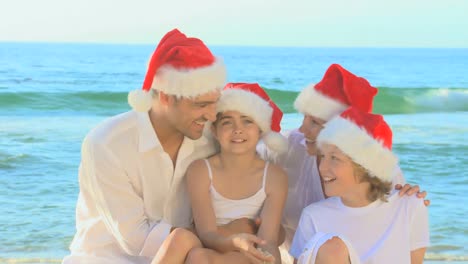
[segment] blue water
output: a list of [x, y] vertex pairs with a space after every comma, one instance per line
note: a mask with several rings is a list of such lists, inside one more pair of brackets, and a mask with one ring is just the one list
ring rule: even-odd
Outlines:
[[[126, 91], [141, 87], [147, 60], [154, 47], [149, 45], [47, 44], [0, 43], [0, 262], [57, 263], [68, 251], [68, 246], [74, 234], [74, 211], [78, 191], [77, 172], [80, 156], [80, 144], [87, 131], [107, 117], [127, 110]], [[260, 82], [286, 112], [282, 126], [286, 130], [300, 125], [301, 117], [290, 107], [298, 91], [308, 84], [319, 81], [330, 63], [339, 63], [353, 72], [365, 77], [375, 86], [382, 87], [376, 99], [375, 111], [384, 114], [394, 131], [394, 150], [399, 155], [402, 168], [408, 181], [419, 185], [429, 192], [428, 198], [433, 202], [429, 208], [432, 246], [428, 250], [426, 259], [468, 261], [468, 222], [466, 206], [468, 199], [468, 49], [374, 49], [308, 48], [228, 47], [213, 47], [214, 53], [223, 57], [228, 68], [230, 82]]]

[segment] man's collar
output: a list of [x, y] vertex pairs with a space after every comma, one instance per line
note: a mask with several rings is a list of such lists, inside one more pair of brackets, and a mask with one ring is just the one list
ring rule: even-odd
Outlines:
[[146, 112], [143, 113], [139, 112], [137, 113], [138, 117], [138, 148], [140, 152], [145, 152], [157, 147], [162, 148], [161, 144], [152, 125], [149, 116], [150, 115]]
[[[137, 113], [138, 117], [138, 129], [139, 137], [138, 148], [140, 152], [145, 152], [150, 150], [154, 148], [163, 148], [152, 125], [149, 116], [147, 112], [144, 113]], [[209, 140], [204, 134], [200, 139], [194, 140], [184, 137], [183, 146], [185, 148], [190, 152], [197, 146], [209, 145]]]

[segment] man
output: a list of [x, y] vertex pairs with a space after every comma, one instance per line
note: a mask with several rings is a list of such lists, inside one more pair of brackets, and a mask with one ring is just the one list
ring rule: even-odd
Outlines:
[[194, 160], [206, 157], [214, 152], [214, 148], [209, 141], [202, 137], [205, 122], [215, 120], [216, 104], [226, 80], [225, 66], [220, 59], [216, 58], [202, 41], [196, 38], [188, 38], [176, 29], [167, 33], [161, 40], [150, 59], [142, 90], [132, 91], [129, 95], [129, 102], [134, 110], [107, 119], [91, 131], [82, 142], [82, 158], [79, 171], [80, 192], [76, 212], [76, 234], [70, 247], [72, 253], [64, 259], [64, 263], [150, 263], [162, 243], [176, 227], [190, 227], [191, 211], [185, 184], [183, 180], [187, 166]]
[[[288, 253], [302, 211], [307, 205], [325, 199], [318, 169], [317, 147], [315, 141], [318, 134], [327, 122], [350, 106], [354, 106], [362, 111], [372, 112], [373, 98], [377, 93], [377, 89], [371, 86], [368, 81], [351, 73], [338, 64], [332, 64], [327, 70], [320, 82], [305, 88], [298, 96], [294, 104], [296, 109], [305, 116], [300, 128], [285, 133], [288, 139], [289, 149], [285, 154], [278, 156], [268, 153], [261, 145], [258, 149], [262, 156], [272, 159], [285, 169], [288, 175], [288, 196], [283, 216], [282, 224], [285, 230], [285, 241], [281, 248], [283, 263], [292, 263], [293, 259]], [[399, 193], [411, 195], [420, 190], [418, 186], [405, 185]], [[399, 189], [404, 182], [404, 178], [399, 170], [394, 181]], [[419, 194], [419, 198], [425, 197], [425, 192]]]

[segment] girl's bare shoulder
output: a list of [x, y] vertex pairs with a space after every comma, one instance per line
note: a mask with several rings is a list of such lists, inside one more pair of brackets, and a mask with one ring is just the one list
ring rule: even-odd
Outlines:
[[191, 180], [197, 179], [197, 181], [205, 179], [205, 178], [208, 179], [208, 170], [205, 159], [200, 159], [192, 162], [188, 167], [186, 171], [186, 177], [188, 181], [193, 181]]
[[287, 190], [288, 183], [288, 179], [287, 175], [285, 171], [281, 166], [271, 163], [270, 162], [267, 173], [267, 186], [272, 186], [274, 189], [279, 188], [281, 189], [286, 188]]

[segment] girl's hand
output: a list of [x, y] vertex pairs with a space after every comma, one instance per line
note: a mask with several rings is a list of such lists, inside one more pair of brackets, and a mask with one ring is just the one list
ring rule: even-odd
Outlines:
[[266, 254], [256, 248], [256, 245], [263, 245], [267, 242], [263, 240], [254, 235], [243, 233], [239, 234], [233, 235], [230, 238], [234, 247], [247, 257], [252, 263], [257, 263], [261, 264], [266, 262], [270, 263], [275, 261], [275, 259], [272, 255]]

